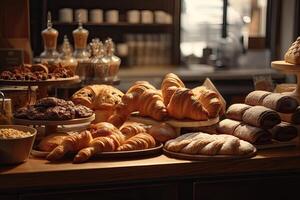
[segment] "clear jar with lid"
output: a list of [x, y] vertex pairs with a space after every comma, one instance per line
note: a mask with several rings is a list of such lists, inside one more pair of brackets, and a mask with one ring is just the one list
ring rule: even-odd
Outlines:
[[98, 82], [105, 82], [108, 75], [108, 65], [104, 64], [102, 58], [104, 57], [105, 53], [104, 47], [102, 42], [97, 38], [96, 38], [91, 41], [90, 46], [92, 54], [91, 60], [92, 66], [94, 70], [94, 80]]
[[59, 58], [59, 54], [56, 49], [57, 45], [57, 43], [58, 31], [52, 27], [51, 13], [49, 12], [48, 11], [47, 22], [47, 28], [42, 31], [41, 34], [43, 39], [44, 45], [44, 51], [41, 53], [40, 58], [40, 62], [52, 63], [57, 62], [57, 61]]
[[76, 59], [72, 56], [72, 47], [66, 35], [65, 34], [64, 39], [61, 49], [62, 53], [61, 52], [60, 62], [62, 66], [71, 69], [75, 74], [77, 65], [78, 64]]
[[105, 55], [102, 59], [102, 63], [107, 67], [107, 75], [106, 80], [108, 81], [112, 81], [116, 80], [118, 75], [119, 69], [119, 67], [121, 63], [121, 59], [118, 57], [114, 55], [115, 47], [114, 49], [114, 44], [111, 38], [108, 38], [105, 42]]

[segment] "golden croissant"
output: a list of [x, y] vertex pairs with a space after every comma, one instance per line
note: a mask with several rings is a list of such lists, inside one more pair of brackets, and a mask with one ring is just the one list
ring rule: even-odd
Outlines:
[[99, 128], [100, 132], [105, 133], [105, 136], [100, 136], [95, 138], [90, 142], [89, 146], [80, 150], [75, 157], [73, 161], [75, 163], [81, 163], [86, 161], [92, 157], [94, 155], [98, 153], [105, 152], [115, 151], [117, 148], [125, 142], [125, 137], [118, 129], [114, 130], [112, 130], [109, 134], [105, 126], [102, 131]]
[[218, 116], [222, 109], [222, 104], [220, 99], [218, 95], [215, 91], [208, 89], [204, 86], [200, 86], [193, 89], [192, 90], [196, 97], [201, 103], [208, 112], [208, 116], [211, 118]]
[[91, 132], [93, 138], [100, 137], [108, 136], [111, 135], [112, 132], [117, 132], [120, 130], [112, 124], [107, 122], [100, 122], [96, 124], [91, 124], [89, 129]]
[[161, 87], [163, 99], [165, 105], [168, 105], [169, 101], [175, 90], [171, 90], [168, 88], [172, 87], [181, 88], [185, 88], [185, 86], [183, 82], [182, 82], [178, 76], [172, 73], [168, 73], [164, 78], [162, 82]]
[[135, 111], [139, 111], [141, 116], [148, 116], [154, 118], [152, 119], [161, 120], [167, 116], [166, 106], [164, 105], [161, 93], [152, 86], [152, 85], [145, 81], [141, 81], [136, 83], [136, 85], [132, 86], [128, 91], [122, 98], [122, 102], [117, 106], [114, 115], [110, 117], [108, 121], [118, 127], [122, 125], [130, 114]]
[[169, 116], [173, 117], [177, 119], [184, 119], [186, 118], [194, 120], [207, 120], [208, 118], [208, 113], [206, 109], [203, 106], [200, 101], [197, 100], [194, 94], [190, 89], [184, 88], [177, 88], [172, 96], [168, 105], [167, 108], [169, 115]]
[[84, 131], [79, 134], [76, 134], [65, 137], [61, 144], [54, 149], [48, 154], [47, 159], [48, 160], [52, 161], [61, 159], [66, 153], [71, 152], [76, 152], [83, 148], [87, 147], [92, 140], [92, 135], [90, 131]]
[[117, 150], [120, 151], [124, 151], [139, 150], [151, 148], [155, 147], [156, 143], [154, 138], [150, 135], [146, 133], [140, 133], [132, 137], [125, 141], [125, 143], [119, 147], [118, 148]]
[[127, 139], [134, 136], [135, 135], [137, 135], [139, 133], [143, 133], [147, 132], [144, 124], [139, 123], [135, 122], [126, 122], [120, 129], [120, 130], [126, 138]]

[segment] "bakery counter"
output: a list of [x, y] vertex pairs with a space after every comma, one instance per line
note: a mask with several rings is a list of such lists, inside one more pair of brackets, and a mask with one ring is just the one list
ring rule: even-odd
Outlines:
[[[264, 191], [270, 191], [280, 186], [279, 192], [286, 192], [300, 183], [300, 148], [284, 148], [259, 151], [258, 155], [250, 159], [225, 161], [208, 162], [177, 160], [161, 155], [157, 157], [128, 160], [113, 159], [109, 160], [98, 159], [84, 164], [73, 164], [69, 161], [61, 163], [51, 163], [41, 159], [31, 158], [26, 162], [22, 164], [14, 166], [0, 166], [0, 195], [1, 199], [14, 199], [14, 197], [21, 199], [60, 199], [57, 197], [62, 197], [76, 199], [82, 199], [87, 192], [89, 197], [100, 195], [104, 195], [105, 199], [139, 199], [144, 195], [142, 191], [149, 194], [149, 198], [159, 194], [155, 199], [202, 199], [203, 188], [211, 192], [211, 196], [203, 195], [207, 197], [216, 197], [211, 199], [218, 199], [218, 194], [212, 191], [224, 191], [224, 187], [231, 190], [233, 189], [242, 191], [246, 189], [250, 191], [252, 187], [262, 187]], [[283, 185], [281, 181], [288, 181], [288, 185]], [[245, 182], [245, 185], [239, 185], [237, 181]], [[271, 188], [261, 183], [266, 184], [270, 183]], [[117, 194], [124, 196], [124, 198], [120, 198]], [[291, 183], [296, 185], [287, 186]], [[230, 185], [235, 187], [230, 189]], [[218, 186], [216, 188], [213, 183]]]

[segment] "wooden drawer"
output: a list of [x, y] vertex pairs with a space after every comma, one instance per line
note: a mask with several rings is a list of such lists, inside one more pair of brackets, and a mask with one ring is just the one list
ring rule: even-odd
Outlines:
[[41, 200], [39, 199], [48, 200], [57, 200], [61, 199], [68, 200], [77, 200], [82, 199], [86, 200], [91, 199], [119, 200], [154, 200], [152, 199], [159, 200], [166, 200], [168, 199], [173, 200], [177, 199], [177, 184], [159, 184], [157, 185], [136, 186], [128, 187], [113, 188], [101, 189], [83, 189], [77, 190], [59, 191], [59, 192], [48, 190], [49, 192], [30, 193], [21, 195], [20, 200]]
[[221, 181], [203, 182], [195, 182], [193, 187], [194, 189], [194, 200], [218, 200], [222, 199], [239, 200], [270, 199], [274, 200], [291, 199], [296, 199], [299, 195], [299, 187], [300, 181], [299, 177], [289, 176], [291, 177], [277, 177], [257, 178], [237, 179]]

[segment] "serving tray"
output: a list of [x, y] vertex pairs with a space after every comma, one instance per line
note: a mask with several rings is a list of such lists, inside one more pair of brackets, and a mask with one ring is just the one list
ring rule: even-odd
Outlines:
[[75, 76], [67, 78], [61, 78], [42, 80], [36, 80], [38, 81], [30, 80], [8, 80], [0, 79], [0, 84], [2, 85], [6, 85], [23, 86], [42, 86], [55, 85], [66, 84], [75, 83], [79, 83], [80, 81], [79, 76], [75, 75]]
[[196, 155], [181, 153], [173, 152], [169, 151], [164, 148], [163, 149], [164, 154], [168, 156], [168, 157], [180, 159], [186, 160], [190, 160], [207, 161], [217, 161], [226, 160], [243, 159], [250, 158], [256, 155], [257, 154], [257, 150], [255, 149], [252, 153], [245, 155], [216, 155], [212, 156], [206, 155]]
[[[143, 156], [157, 155], [162, 153], [163, 144], [159, 143], [156, 147], [147, 149], [140, 150], [126, 151], [105, 152], [99, 153], [94, 156], [94, 158], [129, 158]], [[44, 158], [51, 152], [40, 151], [32, 148], [31, 155], [38, 158]]]

